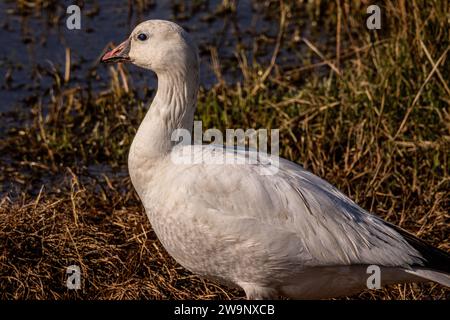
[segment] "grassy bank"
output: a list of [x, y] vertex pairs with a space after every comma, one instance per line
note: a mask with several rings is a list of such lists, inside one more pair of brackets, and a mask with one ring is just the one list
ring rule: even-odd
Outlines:
[[[383, 18], [381, 31], [368, 31], [365, 26], [367, 3], [348, 1], [285, 1], [284, 6], [275, 1], [266, 1], [261, 9], [271, 13], [277, 32], [263, 44], [270, 47], [271, 58], [264, 64], [257, 56], [258, 41], [250, 48], [236, 47], [234, 58], [230, 62], [243, 79], [235, 83], [226, 82], [219, 49], [211, 48], [211, 64], [218, 80], [214, 87], [201, 90], [196, 118], [203, 121], [203, 128], [280, 128], [280, 155], [299, 164], [335, 185], [364, 208], [406, 229], [439, 248], [450, 252], [449, 226], [450, 196], [450, 82], [450, 8], [447, 1], [401, 1], [382, 4]], [[142, 92], [132, 87], [126, 65], [111, 68], [110, 89], [104, 92], [93, 92], [65, 84], [63, 72], [55, 72], [55, 86], [43, 100], [33, 99], [23, 111], [13, 113], [20, 125], [10, 126], [0, 142], [0, 190], [4, 195], [0, 200], [0, 297], [4, 299], [61, 299], [72, 298], [95, 299], [147, 298], [210, 299], [243, 297], [242, 293], [200, 279], [176, 264], [166, 253], [156, 238], [127, 176], [126, 161], [128, 150], [154, 88]], [[395, 299], [446, 299], [450, 290], [434, 284], [392, 285], [386, 289], [365, 292], [352, 298]], [[65, 286], [65, 269], [72, 264], [80, 265], [83, 276], [82, 291], [69, 291]], [[301, 51], [295, 63], [283, 63], [283, 53]], [[300, 16], [308, 22], [308, 35], [304, 34], [305, 22], [299, 21]], [[328, 41], [321, 43], [316, 39], [324, 33]]]

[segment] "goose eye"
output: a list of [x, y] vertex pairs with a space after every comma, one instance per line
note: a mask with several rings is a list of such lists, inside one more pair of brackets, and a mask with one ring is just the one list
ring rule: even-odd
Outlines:
[[142, 33], [140, 33], [137, 37], [140, 41], [144, 41], [148, 39], [148, 36], [146, 34]]

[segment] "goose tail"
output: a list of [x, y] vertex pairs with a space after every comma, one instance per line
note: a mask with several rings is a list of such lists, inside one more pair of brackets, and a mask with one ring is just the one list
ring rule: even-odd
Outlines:
[[450, 276], [449, 274], [438, 271], [427, 269], [418, 268], [414, 268], [411, 270], [406, 270], [404, 271], [420, 278], [438, 283], [444, 286], [450, 287]]
[[445, 251], [432, 246], [408, 232], [395, 225], [391, 225], [397, 232], [401, 234], [408, 244], [417, 250], [421, 256], [423, 264], [419, 265], [413, 265], [408, 269], [403, 270], [406, 272], [422, 279], [435, 282], [445, 286], [450, 287], [450, 254]]

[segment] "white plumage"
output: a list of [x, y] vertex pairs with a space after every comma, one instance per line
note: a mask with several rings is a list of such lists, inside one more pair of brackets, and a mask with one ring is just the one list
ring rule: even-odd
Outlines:
[[[191, 151], [191, 146], [175, 145], [170, 138], [175, 129], [192, 129], [198, 86], [198, 64], [197, 49], [186, 32], [176, 24], [167, 21], [149, 20], [137, 26], [128, 40], [102, 58], [105, 62], [127, 60], [137, 65], [154, 71], [158, 77], [158, 90], [151, 106], [140, 127], [132, 144], [129, 157], [130, 175], [152, 225], [161, 242], [169, 253], [182, 265], [196, 274], [243, 288], [248, 298], [274, 298], [280, 295], [296, 298], [324, 298], [351, 294], [366, 288], [367, 266], [374, 265], [381, 267], [382, 284], [412, 281], [432, 280], [450, 286], [448, 254], [429, 246], [398, 228], [365, 211], [327, 182], [289, 161], [280, 158], [277, 168], [271, 168], [272, 164], [213, 164], [172, 161], [182, 151]], [[203, 158], [225, 157], [234, 159], [248, 157], [248, 151], [236, 151], [210, 145], [196, 147], [193, 152], [200, 153]], [[272, 175], [261, 175], [261, 167], [277, 172]]]

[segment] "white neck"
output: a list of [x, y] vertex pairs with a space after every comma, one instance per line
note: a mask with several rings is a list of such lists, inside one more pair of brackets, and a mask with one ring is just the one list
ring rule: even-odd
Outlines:
[[129, 160], [129, 171], [133, 184], [140, 195], [140, 189], [149, 178], [148, 173], [153, 165], [155, 163], [170, 153], [174, 144], [170, 137], [175, 129], [185, 129], [192, 133], [194, 112], [195, 112], [198, 88], [199, 84], [198, 75], [198, 66], [193, 66], [193, 69], [183, 68], [177, 68], [177, 71], [173, 71], [169, 73], [158, 74], [158, 89], [150, 108], [140, 126], [134, 139], [130, 149]]

